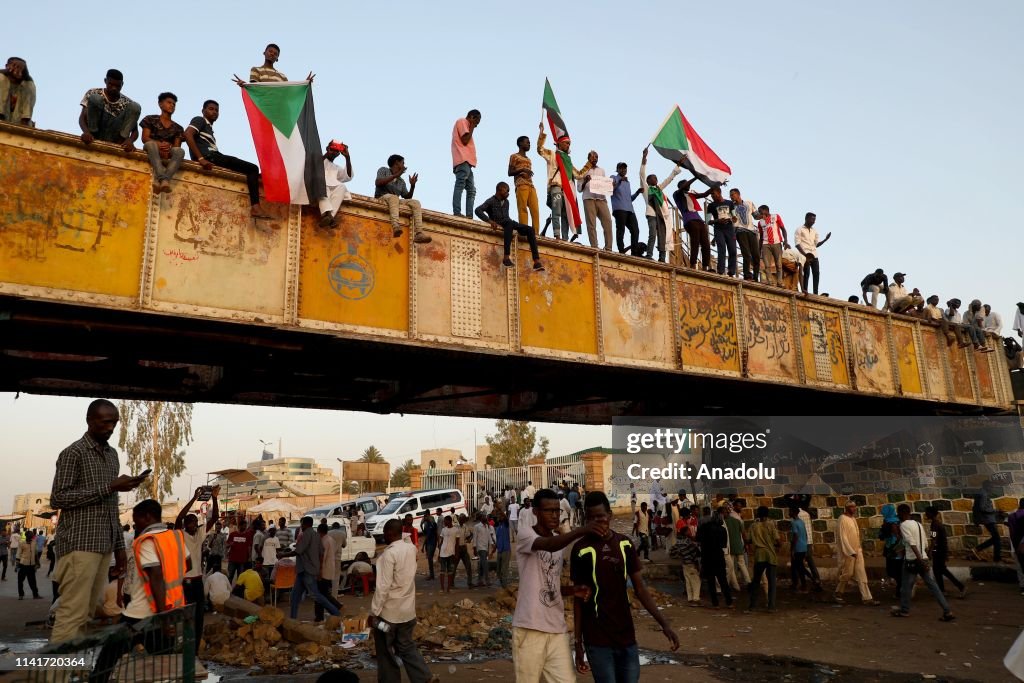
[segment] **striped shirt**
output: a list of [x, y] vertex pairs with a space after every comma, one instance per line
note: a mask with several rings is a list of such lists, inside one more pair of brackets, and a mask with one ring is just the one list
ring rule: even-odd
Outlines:
[[251, 83], [280, 82], [284, 82], [288, 80], [285, 74], [272, 67], [260, 66], [255, 66], [251, 68], [249, 77]]
[[769, 214], [767, 219], [762, 219], [758, 221], [757, 226], [759, 230], [763, 230], [764, 235], [763, 240], [765, 244], [778, 244], [783, 242], [782, 230], [785, 226], [781, 216], [777, 214]]
[[61, 556], [76, 551], [103, 553], [126, 549], [119, 519], [118, 493], [109, 491], [110, 484], [119, 476], [120, 466], [116, 450], [108, 444], [101, 444], [87, 433], [60, 453], [51, 490], [51, 507], [61, 510], [60, 531], [56, 538], [55, 554]]

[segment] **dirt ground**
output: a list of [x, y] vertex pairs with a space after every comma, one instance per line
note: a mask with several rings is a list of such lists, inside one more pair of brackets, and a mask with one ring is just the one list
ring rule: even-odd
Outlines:
[[[847, 604], [839, 606], [825, 600], [832, 586], [823, 594], [795, 594], [780, 580], [777, 613], [744, 613], [745, 595], [734, 610], [687, 607], [680, 582], [654, 582], [658, 590], [681, 598], [663, 610], [683, 644], [675, 655], [665, 652], [666, 642], [650, 615], [634, 612], [640, 648], [656, 662], [642, 667], [641, 681], [683, 680], [694, 683], [717, 681], [819, 683], [839, 681], [890, 683], [926, 680], [991, 683], [1014, 680], [1002, 666], [1002, 658], [1024, 626], [1024, 600], [1014, 583], [970, 582], [967, 598], [949, 600], [958, 619], [951, 623], [938, 622], [941, 611], [928, 592], [919, 587], [908, 620], [889, 617], [889, 606], [896, 604], [896, 596], [873, 580], [870, 587], [882, 606], [863, 607], [853, 592]], [[15, 585], [10, 579], [0, 584], [0, 607], [6, 617], [0, 623], [0, 643], [16, 651], [39, 647], [48, 632], [25, 622], [44, 619], [49, 600], [17, 600]], [[510, 656], [476, 653], [471, 661], [437, 661], [446, 654], [440, 650], [423, 648], [433, 671], [447, 682], [459, 683], [499, 678], [512, 679]], [[466, 597], [477, 602], [498, 589], [467, 589], [460, 570], [457, 589], [444, 596], [424, 575], [417, 578], [417, 602], [428, 609], [432, 604], [450, 605]], [[311, 681], [316, 677], [249, 677], [245, 670], [212, 668], [221, 681], [246, 680], [254, 683], [284, 680]], [[346, 615], [368, 610], [369, 597], [342, 596]], [[369, 667], [357, 670], [361, 681], [376, 680], [376, 672]], [[313, 619], [309, 601], [300, 609], [300, 619]], [[662, 550], [651, 555], [660, 564], [668, 561]], [[48, 596], [49, 584], [40, 580], [42, 593]], [[579, 681], [593, 680], [589, 675], [577, 677]], [[368, 664], [366, 657], [353, 664]]]

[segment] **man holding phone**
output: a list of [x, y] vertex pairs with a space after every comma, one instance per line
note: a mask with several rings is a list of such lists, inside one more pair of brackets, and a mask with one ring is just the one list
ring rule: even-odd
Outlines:
[[124, 576], [126, 565], [125, 543], [119, 520], [118, 494], [136, 489], [149, 474], [149, 469], [138, 476], [120, 475], [118, 453], [108, 442], [119, 421], [119, 413], [113, 402], [99, 398], [88, 406], [86, 418], [88, 429], [84, 436], [62, 451], [58, 458], [51, 493], [51, 505], [62, 512], [55, 550], [58, 559], [53, 577], [60, 586], [61, 599], [56, 611], [50, 642], [62, 642], [81, 635], [108, 581], [108, 571], [112, 553], [116, 559], [115, 570], [118, 576]]

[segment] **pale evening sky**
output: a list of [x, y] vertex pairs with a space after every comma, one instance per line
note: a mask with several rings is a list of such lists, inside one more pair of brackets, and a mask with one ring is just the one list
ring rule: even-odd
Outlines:
[[[0, 29], [5, 52], [25, 58], [38, 87], [37, 126], [77, 133], [78, 103], [86, 89], [101, 86], [106, 68], [125, 72], [124, 93], [155, 114], [157, 93], [169, 89], [179, 96], [176, 120], [185, 125], [208, 97], [222, 103], [216, 131], [223, 152], [256, 159], [233, 72], [245, 77], [269, 41], [281, 45], [280, 69], [296, 80], [313, 70], [320, 137], [342, 139], [352, 146], [355, 193], [370, 194], [373, 174], [391, 153], [402, 153], [421, 179], [416, 194], [430, 209], [450, 211], [452, 182], [449, 147], [452, 123], [472, 107], [484, 112], [476, 134], [478, 203], [488, 198], [521, 134], [536, 135], [544, 77], [550, 77], [581, 164], [588, 149], [597, 149], [606, 171], [626, 160], [635, 186], [640, 154], [672, 106], [678, 104], [705, 140], [734, 169], [730, 186], [781, 214], [793, 232], [807, 211], [817, 212], [819, 232], [834, 235], [821, 250], [822, 290], [842, 299], [858, 292], [860, 278], [877, 267], [908, 272], [907, 285], [928, 294], [989, 302], [1003, 316], [1005, 334], [1021, 294], [1018, 264], [1024, 241], [1013, 217], [1021, 180], [1022, 137], [1019, 132], [1024, 54], [1018, 36], [1024, 5], [1012, 0], [970, 4], [947, 1], [833, 3], [740, 1], [722, 5], [657, 2], [627, 4], [598, 1], [562, 7], [524, 0], [514, 6], [488, 3], [178, 3], [153, 13], [143, 9], [124, 20], [63, 2], [26, 3]], [[475, 424], [480, 443], [493, 423], [450, 418], [376, 417], [362, 414], [198, 405], [188, 469], [193, 473], [242, 463], [260, 453], [257, 439], [284, 440], [286, 454], [307, 455], [331, 462], [376, 443], [394, 463], [435, 445], [471, 448]], [[16, 491], [47, 489], [58, 450], [82, 432], [85, 400], [0, 396], [0, 427], [7, 436], [0, 493], [0, 513]], [[541, 426], [558, 453], [611, 441], [608, 428]], [[671, 165], [654, 154], [648, 171], [664, 176]]]

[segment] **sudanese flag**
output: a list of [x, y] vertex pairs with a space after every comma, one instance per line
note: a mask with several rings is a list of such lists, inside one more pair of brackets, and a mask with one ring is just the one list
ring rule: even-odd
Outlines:
[[651, 143], [662, 156], [683, 166], [709, 187], [719, 187], [731, 176], [731, 169], [703, 140], [692, 127], [677, 105], [669, 115]]
[[260, 165], [265, 196], [268, 201], [292, 204], [313, 204], [327, 195], [321, 146], [316, 124], [311, 83], [304, 82], [256, 83], [245, 84], [242, 88], [242, 95]]
[[575, 232], [579, 234], [582, 223], [574, 189], [573, 176], [573, 166], [568, 154], [558, 151], [557, 146], [558, 140], [563, 136], [569, 135], [548, 79], [546, 78], [542, 106], [545, 112], [555, 147], [555, 153], [563, 191], [563, 195], [567, 210], [567, 214]]

